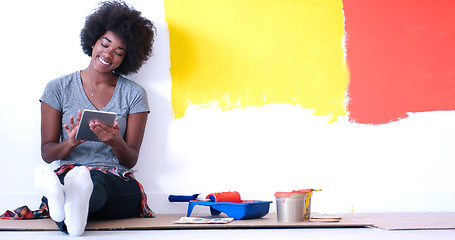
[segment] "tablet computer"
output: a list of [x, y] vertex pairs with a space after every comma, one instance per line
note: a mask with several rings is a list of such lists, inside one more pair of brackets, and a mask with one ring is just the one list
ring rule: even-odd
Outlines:
[[94, 132], [90, 129], [89, 124], [91, 122], [95, 121], [99, 121], [104, 123], [112, 127], [116, 117], [116, 113], [100, 111], [85, 109], [84, 111], [83, 109], [81, 120], [79, 124], [78, 130], [76, 135], [76, 139], [82, 140], [95, 141], [100, 141]]

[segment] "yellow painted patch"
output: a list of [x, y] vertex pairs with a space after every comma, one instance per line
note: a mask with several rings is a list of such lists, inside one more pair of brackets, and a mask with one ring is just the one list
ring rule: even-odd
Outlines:
[[172, 87], [172, 103], [175, 118], [184, 117], [186, 108], [192, 103], [201, 107], [215, 105], [223, 110], [253, 106], [259, 107], [271, 103], [290, 103], [315, 110], [314, 115], [328, 115], [333, 122], [337, 116], [346, 115], [345, 98], [348, 76], [342, 44], [344, 33], [342, 0], [193, 0], [189, 1], [179, 0], [165, 0], [165, 17], [169, 27]]

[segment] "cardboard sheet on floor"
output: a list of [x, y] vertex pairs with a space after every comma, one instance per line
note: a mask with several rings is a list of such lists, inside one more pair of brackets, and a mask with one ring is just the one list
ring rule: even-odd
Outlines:
[[[178, 224], [173, 222], [180, 219], [183, 215], [179, 214], [167, 215], [169, 214], [157, 214], [156, 218], [138, 218], [114, 220], [93, 221], [89, 221], [86, 228], [88, 230], [157, 230], [180, 229], [231, 229], [254, 228], [329, 228], [352, 227], [367, 227], [373, 225], [370, 223], [354, 221], [347, 217], [338, 222], [309, 222], [283, 223], [277, 222], [276, 214], [271, 213], [262, 218], [245, 220], [235, 220], [226, 224]], [[54, 222], [50, 219], [41, 219], [37, 220], [0, 220], [0, 230], [17, 231], [57, 231], [58, 229]], [[198, 216], [201, 217], [208, 217], [206, 216]]]
[[[143, 218], [97, 221], [90, 221], [87, 226], [87, 230], [156, 230], [179, 229], [230, 229], [253, 228], [329, 228], [352, 227], [376, 227], [388, 230], [420, 230], [443, 229], [455, 229], [455, 212], [447, 213], [354, 213], [336, 214], [342, 217], [341, 222], [313, 222], [281, 223], [277, 222], [276, 214], [270, 213], [263, 218], [247, 220], [235, 220], [226, 224], [179, 224], [173, 223], [183, 216], [179, 214], [169, 215], [162, 215], [158, 214], [156, 218], [149, 219]], [[50, 219], [42, 219], [38, 220], [0, 220], [0, 230], [17, 231], [57, 231], [58, 229], [54, 222]]]
[[420, 230], [443, 229], [455, 229], [455, 212], [430, 212], [426, 213], [353, 213], [341, 214], [341, 216], [360, 222], [368, 222], [373, 223], [375, 227], [384, 229], [389, 230]]

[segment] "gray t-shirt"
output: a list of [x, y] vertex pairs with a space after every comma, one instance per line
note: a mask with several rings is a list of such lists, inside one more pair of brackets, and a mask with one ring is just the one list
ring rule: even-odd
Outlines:
[[[73, 73], [53, 80], [48, 83], [40, 100], [46, 103], [62, 113], [61, 133], [61, 142], [69, 138], [63, 126], [69, 123], [69, 119], [72, 115], [76, 117], [77, 111], [86, 109], [97, 110], [88, 99], [83, 89], [79, 70]], [[113, 112], [117, 113], [116, 121], [120, 124], [120, 134], [125, 137], [128, 115], [141, 112], [150, 112], [149, 108], [146, 91], [138, 84], [119, 75], [115, 90], [111, 99], [105, 107], [98, 110]], [[101, 142], [87, 141], [77, 146], [67, 158], [61, 160], [61, 164], [74, 163], [85, 165], [96, 166], [117, 167], [122, 170], [128, 170], [128, 168], [120, 164], [111, 147]]]

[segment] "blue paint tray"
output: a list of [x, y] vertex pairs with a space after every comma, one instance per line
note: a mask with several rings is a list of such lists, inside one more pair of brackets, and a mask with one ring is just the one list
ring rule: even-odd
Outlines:
[[210, 206], [210, 211], [212, 215], [218, 215], [223, 212], [229, 217], [233, 218], [236, 220], [258, 218], [260, 218], [268, 214], [271, 201], [248, 200], [244, 200], [238, 203], [232, 202], [210, 202], [193, 200], [189, 201], [187, 217], [190, 217], [193, 209], [197, 205]]

